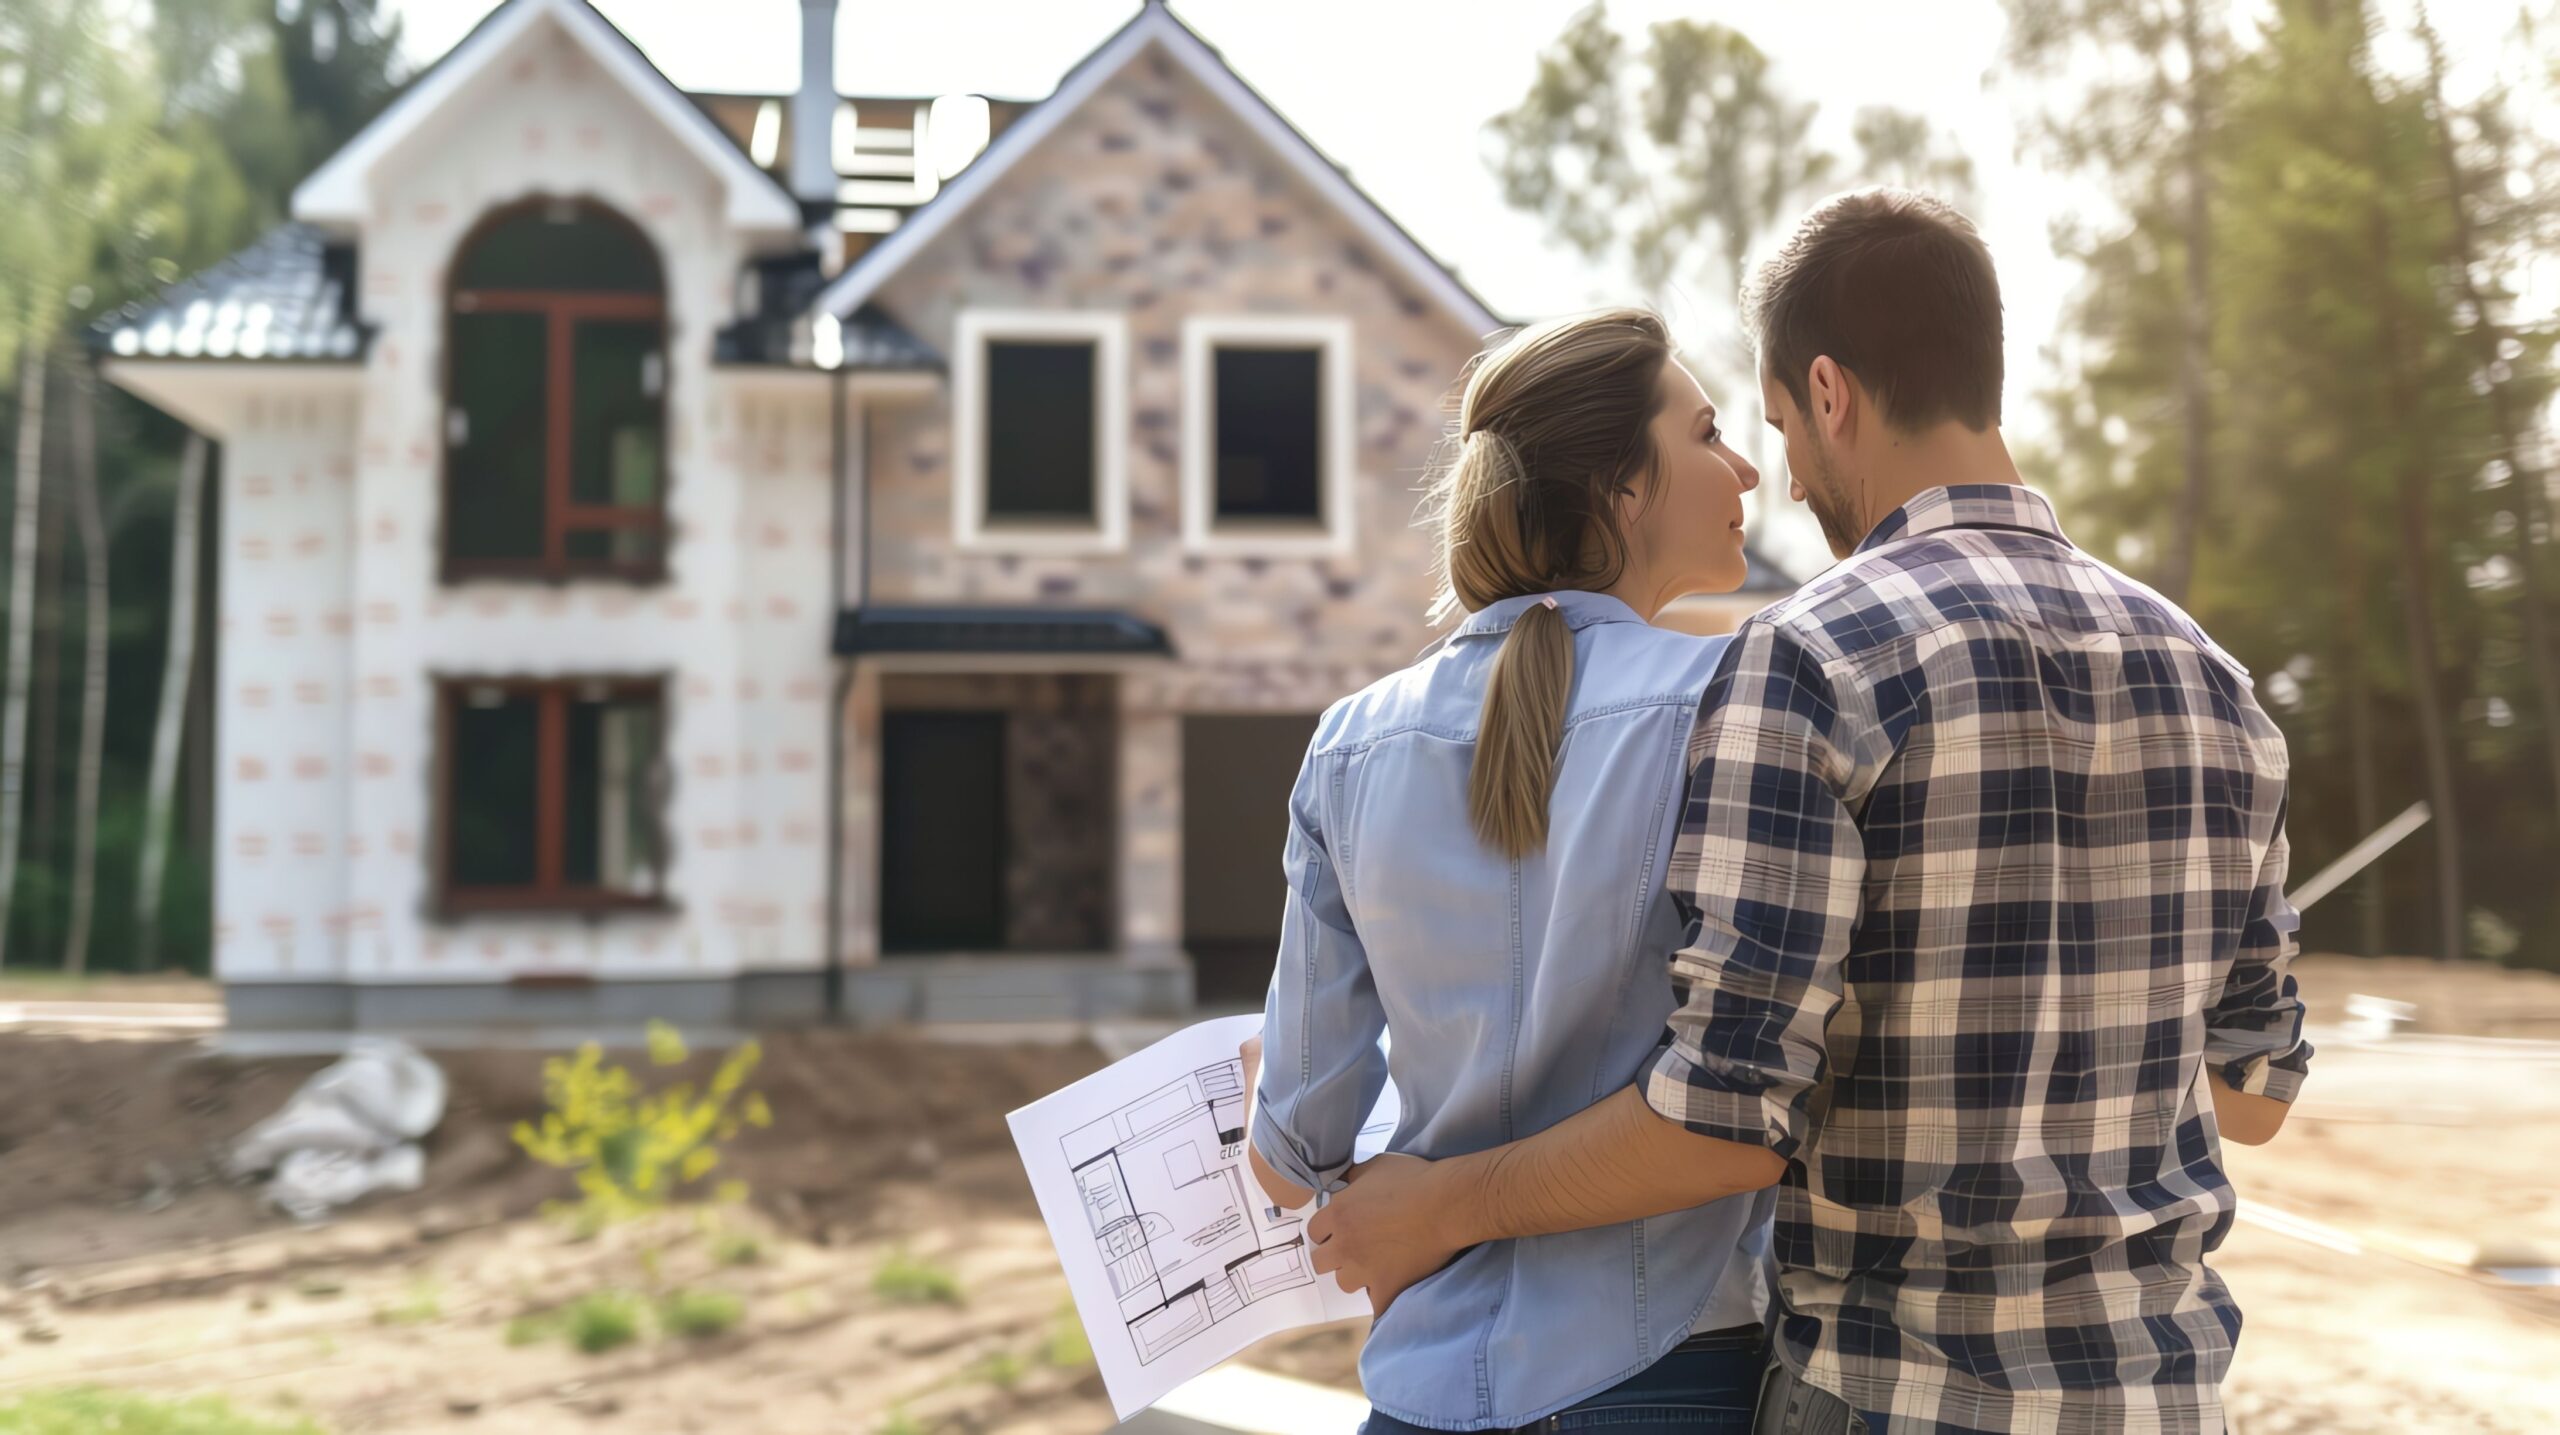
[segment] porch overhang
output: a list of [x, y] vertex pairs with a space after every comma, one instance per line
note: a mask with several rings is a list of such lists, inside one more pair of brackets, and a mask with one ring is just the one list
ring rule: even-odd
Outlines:
[[1164, 629], [1122, 610], [1094, 610], [875, 605], [841, 610], [835, 623], [832, 650], [837, 657], [893, 657], [903, 659], [1168, 659], [1175, 654]]

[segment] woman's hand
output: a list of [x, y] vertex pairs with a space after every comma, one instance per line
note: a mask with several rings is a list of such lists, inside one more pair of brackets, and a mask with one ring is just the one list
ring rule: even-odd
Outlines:
[[1408, 1155], [1387, 1152], [1349, 1169], [1344, 1186], [1308, 1222], [1308, 1236], [1315, 1244], [1313, 1264], [1318, 1273], [1333, 1273], [1344, 1291], [1367, 1290], [1374, 1314], [1382, 1314], [1403, 1291], [1447, 1265], [1469, 1242], [1457, 1235], [1434, 1162]]

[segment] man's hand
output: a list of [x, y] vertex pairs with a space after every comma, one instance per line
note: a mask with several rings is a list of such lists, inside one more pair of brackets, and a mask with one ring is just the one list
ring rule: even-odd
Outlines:
[[1263, 1050], [1262, 1033], [1258, 1030], [1240, 1045], [1239, 1054], [1243, 1069], [1243, 1086], [1248, 1093], [1256, 1091]]
[[1469, 1242], [1451, 1237], [1452, 1224], [1433, 1161], [1387, 1152], [1351, 1168], [1345, 1178], [1347, 1185], [1310, 1219], [1307, 1230], [1315, 1245], [1313, 1263], [1318, 1273], [1332, 1273], [1345, 1291], [1367, 1290], [1374, 1315], [1383, 1313], [1404, 1290], [1447, 1265]]

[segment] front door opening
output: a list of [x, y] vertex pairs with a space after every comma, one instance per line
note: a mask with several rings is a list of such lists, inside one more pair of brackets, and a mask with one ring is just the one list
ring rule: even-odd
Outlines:
[[1184, 945], [1194, 962], [1196, 998], [1204, 1008], [1255, 1008], [1263, 1002], [1274, 965], [1287, 889], [1282, 864], [1288, 820], [1288, 799], [1317, 722], [1318, 715], [1189, 715], [1183, 723]]
[[1004, 714], [991, 712], [898, 711], [884, 714], [882, 828], [885, 839], [883, 855], [882, 946], [889, 954], [1002, 948], [1005, 929], [1005, 851]]

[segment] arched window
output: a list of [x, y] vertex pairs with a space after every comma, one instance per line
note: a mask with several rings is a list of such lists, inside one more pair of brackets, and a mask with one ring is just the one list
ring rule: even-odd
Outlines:
[[647, 238], [621, 215], [583, 200], [545, 199], [492, 212], [463, 242], [451, 271], [447, 329], [443, 559], [446, 578], [608, 576], [650, 581], [663, 573], [665, 520], [665, 299], [661, 265]]

